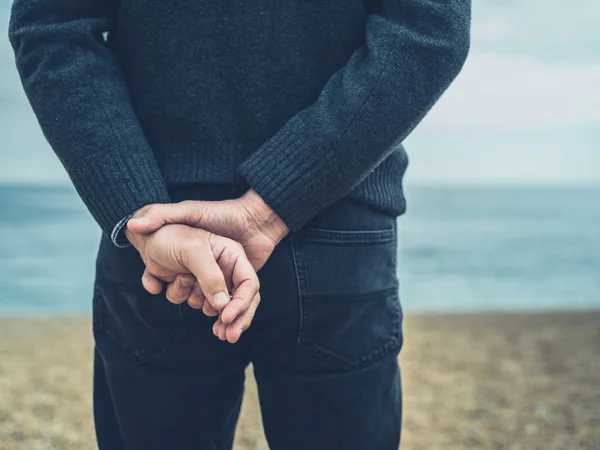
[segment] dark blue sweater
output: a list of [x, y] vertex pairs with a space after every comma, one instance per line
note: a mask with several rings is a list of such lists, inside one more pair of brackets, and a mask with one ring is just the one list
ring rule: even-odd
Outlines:
[[9, 33], [23, 85], [47, 139], [63, 163], [83, 200], [106, 234], [125, 216], [145, 204], [170, 201], [167, 187], [187, 183], [217, 182], [252, 186], [294, 231], [346, 194], [397, 216], [405, 210], [401, 180], [408, 161], [401, 143], [450, 84], [463, 65], [469, 48], [470, 0], [14, 0]]

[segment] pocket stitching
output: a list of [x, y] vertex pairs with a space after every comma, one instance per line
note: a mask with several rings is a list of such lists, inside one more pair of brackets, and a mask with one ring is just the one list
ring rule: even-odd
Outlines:
[[[306, 339], [309, 343], [332, 360], [340, 361], [348, 367], [353, 368], [359, 368], [388, 355], [390, 351], [394, 348], [398, 341], [401, 331], [401, 327], [395, 326], [393, 332], [387, 340], [376, 349], [371, 351], [369, 354], [355, 360], [350, 359], [336, 352], [327, 349], [310, 338]], [[394, 304], [394, 323], [398, 323], [401, 318], [401, 311], [398, 300]], [[384, 297], [387, 301], [390, 296]]]
[[303, 275], [303, 270], [301, 258], [298, 254], [297, 248], [294, 244], [294, 236], [292, 233], [289, 240], [290, 244], [292, 257], [295, 270], [299, 301], [299, 332], [297, 341], [300, 343], [306, 342], [306, 329], [302, 326], [309, 319], [307, 316], [307, 311], [304, 304], [304, 300], [307, 295], [305, 288], [306, 284]]
[[349, 243], [360, 244], [364, 244], [387, 243], [393, 241], [396, 237], [396, 232], [395, 227], [391, 228], [376, 230], [340, 230], [316, 228], [308, 228], [302, 231], [303, 238], [307, 242], [334, 244], [338, 243], [343, 244]]
[[392, 295], [396, 295], [399, 286], [397, 284], [393, 287], [362, 294], [344, 295], [307, 295], [304, 297], [308, 300], [327, 299], [328, 304], [342, 303], [347, 304], [357, 303], [366, 304], [380, 299], [383, 297], [387, 298]]
[[[181, 305], [177, 305], [178, 327], [174, 330], [159, 344], [143, 349], [130, 350], [124, 347], [115, 336], [110, 327], [105, 324], [103, 318], [106, 314], [106, 309], [99, 304], [104, 300], [97, 298], [97, 292], [98, 288], [96, 284], [94, 287], [93, 316], [93, 330], [96, 341], [103, 341], [132, 361], [141, 364], [148, 363], [164, 354], [174, 347], [182, 340], [185, 335], [185, 325]], [[126, 287], [133, 287], [129, 285]]]
[[[383, 297], [387, 300], [392, 294], [397, 300], [394, 304], [394, 318], [395, 326], [392, 334], [381, 346], [362, 357], [352, 360], [326, 349], [310, 338], [310, 332], [312, 325], [311, 313], [308, 302], [318, 296], [309, 296], [306, 287], [306, 281], [304, 275], [303, 259], [301, 246], [294, 245], [294, 237], [290, 234], [290, 243], [295, 269], [299, 300], [300, 316], [298, 343], [305, 345], [314, 356], [322, 360], [340, 364], [347, 369], [357, 369], [387, 356], [396, 346], [402, 334], [402, 311], [398, 297], [398, 284], [393, 288], [386, 289], [376, 292], [380, 294], [394, 290]], [[374, 230], [376, 235], [382, 232], [391, 233], [396, 237], [396, 227], [385, 230]], [[340, 230], [310, 229], [335, 234]], [[302, 240], [306, 242], [323, 242], [321, 241], [314, 241], [306, 238], [306, 228]], [[394, 262], [396, 262], [397, 242], [394, 246]], [[360, 299], [374, 294], [359, 295]], [[369, 241], [369, 243], [379, 244], [379, 241]], [[343, 235], [349, 237], [350, 232]], [[363, 233], [351, 231], [351, 233]], [[390, 242], [387, 238], [385, 242]]]

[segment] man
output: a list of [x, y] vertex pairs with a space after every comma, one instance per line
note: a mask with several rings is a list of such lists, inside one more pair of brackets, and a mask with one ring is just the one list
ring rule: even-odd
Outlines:
[[276, 0], [241, 1], [173, 0], [15, 0], [9, 31], [23, 85], [44, 132], [104, 235], [98, 257], [94, 301], [95, 368], [94, 403], [97, 436], [100, 449], [230, 449], [242, 395], [245, 366], [252, 362], [258, 384], [265, 430], [271, 449], [397, 449], [400, 440], [401, 396], [397, 356], [402, 344], [401, 319], [396, 272], [396, 217], [405, 210], [401, 181], [408, 160], [401, 144], [460, 71], [469, 49], [470, 0]]

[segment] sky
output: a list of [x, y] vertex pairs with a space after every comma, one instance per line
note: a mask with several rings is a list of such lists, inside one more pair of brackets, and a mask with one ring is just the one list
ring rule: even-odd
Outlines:
[[[579, 0], [577, 7], [560, 0], [474, 0], [471, 52], [463, 71], [439, 102], [405, 142], [411, 163], [406, 177], [409, 184], [506, 184], [510, 185], [537, 184], [600, 184], [600, 26], [600, 3], [596, 0]], [[12, 51], [6, 37], [10, 1], [1, 0], [0, 7], [0, 93], [0, 182], [68, 183], [68, 179], [61, 165], [46, 143], [22, 91], [14, 66]]]

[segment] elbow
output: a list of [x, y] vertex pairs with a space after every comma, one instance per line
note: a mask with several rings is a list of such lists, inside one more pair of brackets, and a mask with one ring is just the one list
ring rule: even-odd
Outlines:
[[19, 6], [19, 1], [15, 0], [12, 9], [8, 29], [8, 39], [14, 51], [18, 63], [22, 55], [22, 50], [28, 35], [28, 24]]
[[23, 71], [28, 62], [29, 58], [28, 57], [30, 52], [28, 48], [29, 46], [26, 38], [20, 29], [16, 28], [11, 28], [9, 31], [9, 41], [12, 47], [14, 55], [14, 63], [22, 78], [24, 74]]
[[451, 82], [460, 73], [467, 59], [470, 49], [471, 8], [470, 1], [464, 0], [456, 3], [453, 14], [449, 14], [446, 53], [446, 63], [449, 77]]
[[452, 41], [451, 48], [448, 58], [448, 69], [451, 79], [454, 79], [461, 71], [467, 59], [470, 49], [470, 25], [467, 23], [456, 32]]
[[458, 75], [464, 66], [470, 50], [470, 39], [471, 5], [470, 0], [416, 0], [413, 5], [410, 1], [405, 3], [413, 6], [406, 18], [401, 22], [401, 33], [398, 40], [402, 45], [395, 46], [394, 63], [398, 70], [406, 70], [406, 61], [410, 59], [419, 77], [433, 92], [444, 91]]
[[8, 28], [8, 39], [14, 50], [15, 49], [16, 50], [19, 45], [19, 41], [20, 41], [19, 37], [20, 33], [20, 28], [16, 23], [14, 19], [14, 15], [12, 15], [10, 20]]
[[44, 46], [49, 42], [56, 27], [54, 20], [50, 14], [31, 0], [14, 0], [12, 5], [8, 27], [8, 39], [13, 49], [18, 66], [31, 53], [39, 53]]

